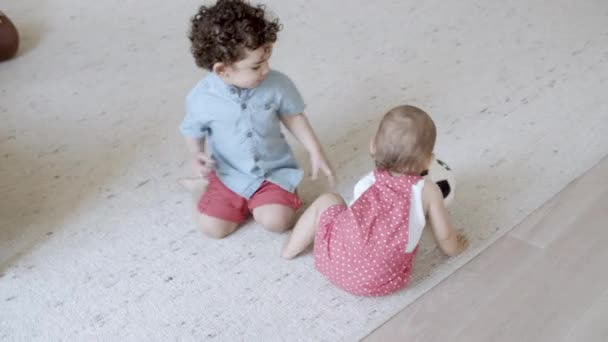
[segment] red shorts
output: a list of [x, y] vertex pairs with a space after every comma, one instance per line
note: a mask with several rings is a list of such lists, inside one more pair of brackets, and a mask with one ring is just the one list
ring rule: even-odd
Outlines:
[[235, 193], [226, 187], [219, 179], [216, 175], [212, 173], [208, 177], [209, 183], [206, 191], [202, 196], [198, 203], [198, 208], [199, 212], [205, 215], [227, 221], [240, 223], [245, 221], [251, 214], [255, 208], [266, 205], [283, 205], [297, 210], [301, 205], [301, 201], [296, 193], [291, 193], [272, 183], [265, 181], [250, 199], [246, 199]]

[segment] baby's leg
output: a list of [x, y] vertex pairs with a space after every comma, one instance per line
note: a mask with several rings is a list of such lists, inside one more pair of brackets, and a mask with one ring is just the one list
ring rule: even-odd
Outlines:
[[282, 251], [282, 256], [287, 259], [291, 259], [295, 257], [307, 248], [312, 244], [318, 227], [321, 215], [325, 210], [334, 205], [346, 205], [342, 197], [332, 193], [328, 194], [325, 194], [316, 199], [306, 211], [302, 215], [296, 224]]

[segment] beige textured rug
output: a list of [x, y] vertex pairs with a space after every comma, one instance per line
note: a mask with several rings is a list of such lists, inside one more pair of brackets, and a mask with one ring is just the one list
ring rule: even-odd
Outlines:
[[[371, 168], [365, 147], [379, 117], [392, 105], [410, 103], [428, 109], [440, 127], [437, 153], [453, 167], [459, 180], [457, 198], [452, 210], [456, 224], [468, 232], [473, 247], [463, 256], [449, 261], [440, 255], [429, 236], [424, 236], [411, 287], [398, 295], [377, 299], [357, 299], [330, 286], [314, 269], [310, 254], [289, 263], [277, 257], [285, 236], [276, 236], [249, 225], [224, 241], [209, 241], [194, 229], [189, 212], [189, 197], [175, 186], [176, 177], [187, 175], [186, 157], [176, 128], [183, 115], [183, 96], [202, 74], [193, 65], [185, 38], [188, 20], [198, 1], [129, 1], [21, 0], [2, 5], [21, 31], [24, 43], [19, 57], [0, 66], [0, 341], [165, 341], [169, 340], [272, 341], [350, 341], [361, 338], [453, 272], [608, 153], [608, 25], [607, 1], [462, 1], [458, 2], [432, 1], [267, 1], [285, 25], [272, 63], [296, 80], [309, 105], [308, 114], [340, 174], [340, 190], [348, 196], [356, 179]], [[323, 189], [321, 184], [302, 187], [307, 198]]]

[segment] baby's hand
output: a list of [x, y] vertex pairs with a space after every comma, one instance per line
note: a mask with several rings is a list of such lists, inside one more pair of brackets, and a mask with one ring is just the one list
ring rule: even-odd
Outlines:
[[210, 173], [214, 171], [216, 163], [211, 157], [204, 153], [200, 152], [195, 156], [194, 164], [195, 172], [203, 177], [207, 177]]

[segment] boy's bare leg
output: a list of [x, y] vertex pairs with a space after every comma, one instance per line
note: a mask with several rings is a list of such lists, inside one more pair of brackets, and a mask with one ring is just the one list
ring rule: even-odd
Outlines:
[[238, 228], [239, 224], [238, 222], [227, 221], [199, 213], [197, 208], [195, 208], [195, 214], [197, 224], [206, 236], [216, 239], [222, 239], [226, 237], [232, 233]]
[[200, 213], [196, 205], [207, 188], [208, 182], [205, 178], [199, 177], [194, 178], [183, 178], [178, 180], [179, 184], [191, 193], [194, 203], [194, 215], [196, 223], [203, 232], [203, 233], [209, 237], [217, 239], [221, 239], [233, 233], [238, 227], [239, 223], [227, 221], [223, 220]]
[[270, 205], [265, 205], [258, 207], [253, 210], [253, 216], [255, 221], [271, 232], [282, 233], [291, 228], [296, 215], [296, 211], [288, 206], [274, 204]]
[[296, 224], [282, 251], [282, 258], [291, 259], [295, 257], [307, 248], [314, 242], [314, 238], [318, 227], [321, 215], [325, 210], [334, 205], [345, 205], [343, 198], [337, 194], [329, 193], [330, 194], [325, 194], [316, 199], [306, 211], [302, 215]]

